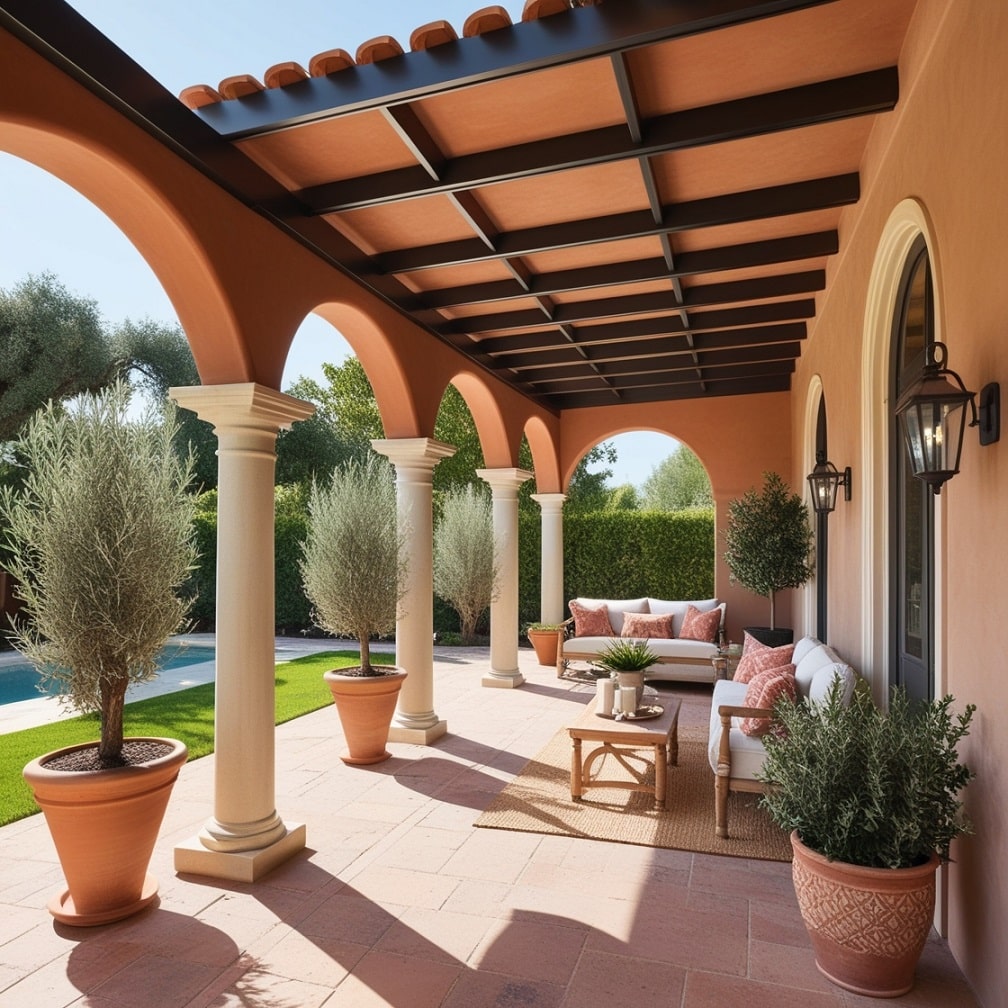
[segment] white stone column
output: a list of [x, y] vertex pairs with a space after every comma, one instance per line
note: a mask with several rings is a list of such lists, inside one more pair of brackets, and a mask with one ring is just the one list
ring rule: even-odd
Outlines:
[[563, 574], [564, 548], [563, 527], [563, 505], [567, 497], [561, 493], [533, 494], [532, 499], [541, 507], [541, 621], [547, 623], [561, 623], [565, 618], [565, 607]]
[[388, 457], [395, 467], [399, 527], [406, 529], [407, 567], [407, 585], [396, 627], [396, 664], [408, 673], [403, 683], [389, 733], [389, 741], [428, 744], [447, 733], [447, 723], [434, 712], [433, 689], [433, 530], [432, 475], [437, 462], [456, 453], [454, 447], [426, 438], [372, 440], [373, 450]]
[[314, 406], [253, 382], [227, 385], [174, 388], [168, 393], [180, 405], [213, 424], [218, 440], [218, 516], [214, 815], [197, 836], [175, 848], [176, 871], [242, 881], [254, 881], [305, 846], [305, 825], [282, 822], [275, 808], [274, 475], [277, 431], [313, 414]]
[[515, 468], [477, 470], [477, 474], [491, 486], [495, 555], [498, 571], [498, 580], [494, 599], [491, 604], [491, 672], [481, 680], [484, 687], [515, 688], [525, 681], [518, 668], [518, 507], [517, 492], [520, 485], [533, 476], [531, 472]]

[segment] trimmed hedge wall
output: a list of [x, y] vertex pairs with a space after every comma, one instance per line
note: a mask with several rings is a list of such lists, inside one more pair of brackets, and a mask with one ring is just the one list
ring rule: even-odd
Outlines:
[[[714, 592], [714, 513], [711, 508], [676, 512], [611, 511], [566, 515], [564, 519], [564, 597], [627, 598], [651, 597], [675, 600], [710, 598]], [[540, 619], [541, 526], [537, 515], [521, 515], [519, 533], [520, 569], [519, 598], [519, 618], [521, 625]]]
[[[709, 598], [714, 592], [714, 511], [700, 509], [675, 513], [623, 511], [572, 514], [564, 517], [564, 597], [634, 598], [644, 596], [669, 599]], [[303, 592], [298, 564], [306, 531], [305, 516], [288, 507], [277, 509], [275, 543], [276, 630], [292, 634], [311, 627], [311, 607]], [[187, 590], [198, 594], [191, 617], [200, 627], [212, 629], [216, 614], [217, 513], [211, 507], [202, 508], [194, 519], [200, 566], [192, 573]], [[540, 619], [541, 526], [538, 513], [519, 515], [519, 626]], [[440, 633], [458, 630], [457, 615], [441, 599], [434, 598], [434, 629]]]

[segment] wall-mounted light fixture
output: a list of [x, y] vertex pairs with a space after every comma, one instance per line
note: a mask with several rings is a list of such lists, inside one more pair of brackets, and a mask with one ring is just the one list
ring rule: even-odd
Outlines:
[[834, 510], [839, 487], [844, 486], [844, 499], [850, 502], [852, 471], [848, 465], [841, 474], [832, 463], [827, 461], [823, 450], [816, 453], [816, 464], [812, 473], [807, 478], [811, 490], [813, 510], [817, 513], [828, 514]]
[[895, 411], [903, 432], [913, 474], [928, 483], [937, 496], [945, 482], [958, 472], [966, 423], [966, 406], [970, 406], [971, 418], [969, 427], [980, 426], [980, 444], [991, 444], [999, 439], [999, 387], [997, 383], [986, 385], [981, 394], [981, 417], [978, 418], [975, 393], [968, 391], [957, 373], [945, 367], [947, 352], [944, 344], [936, 342], [930, 346], [929, 358], [919, 379], [900, 396]]

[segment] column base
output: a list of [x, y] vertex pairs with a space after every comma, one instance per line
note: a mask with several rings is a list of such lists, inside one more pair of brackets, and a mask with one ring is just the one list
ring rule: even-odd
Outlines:
[[507, 689], [516, 688], [524, 684], [526, 680], [520, 671], [516, 670], [512, 672], [501, 672], [493, 671], [488, 675], [484, 676], [481, 681], [482, 687], [495, 688], [502, 688]]
[[428, 745], [445, 735], [447, 731], [447, 721], [439, 720], [428, 726], [409, 726], [392, 724], [389, 729], [388, 740], [392, 742], [397, 742], [421, 745]]
[[306, 847], [306, 827], [304, 823], [286, 824], [286, 832], [280, 839], [265, 847], [244, 851], [230, 852], [210, 850], [203, 845], [198, 835], [176, 846], [174, 850], [174, 866], [177, 873], [199, 875], [232, 881], [254, 882]]

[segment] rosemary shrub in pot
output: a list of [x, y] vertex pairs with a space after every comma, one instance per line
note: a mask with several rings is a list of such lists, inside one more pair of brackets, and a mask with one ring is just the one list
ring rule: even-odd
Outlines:
[[[121, 381], [96, 394], [83, 396], [70, 408], [50, 402], [27, 423], [14, 449], [27, 474], [21, 488], [0, 490], [0, 517], [5, 535], [4, 566], [16, 582], [15, 595], [22, 603], [11, 640], [46, 680], [55, 683], [60, 700], [82, 713], [99, 714], [100, 740], [43, 755], [26, 766], [24, 775], [46, 817], [69, 887], [50, 903], [50, 910], [60, 921], [80, 925], [105, 923], [134, 913], [154, 900], [158, 885], [145, 873], [171, 789], [188, 751], [181, 741], [156, 738], [124, 738], [123, 715], [127, 689], [157, 676], [159, 655], [169, 635], [179, 629], [192, 603], [180, 593], [196, 558], [192, 527], [195, 498], [187, 492], [193, 460], [180, 458], [171, 446], [177, 429], [174, 404], [151, 404], [140, 417], [129, 416], [130, 388]], [[134, 814], [123, 811], [122, 798]]]
[[333, 473], [327, 485], [312, 485], [308, 508], [308, 532], [300, 564], [306, 595], [314, 606], [317, 623], [332, 634], [350, 634], [358, 640], [361, 658], [360, 667], [324, 673], [346, 736], [348, 752], [340, 757], [347, 764], [371, 764], [391, 758], [386, 748], [389, 728], [406, 671], [370, 663], [370, 637], [394, 631], [400, 603], [406, 588], [405, 530], [398, 526], [396, 498], [391, 466], [374, 452], [363, 460], [352, 459]]
[[972, 829], [964, 815], [960, 793], [974, 775], [959, 759], [957, 745], [968, 733], [976, 705], [968, 704], [960, 715], [952, 715], [952, 696], [929, 702], [911, 701], [902, 688], [892, 692], [888, 711], [877, 709], [866, 687], [857, 688], [848, 706], [843, 704], [840, 685], [835, 683], [822, 704], [781, 702], [775, 709], [779, 728], [763, 738], [767, 755], [759, 778], [769, 785], [762, 801], [778, 825], [791, 832], [794, 854], [793, 873], [800, 909], [811, 938], [819, 969], [837, 985], [869, 996], [894, 997], [908, 991], [933, 918], [936, 868], [949, 859], [952, 840]]

